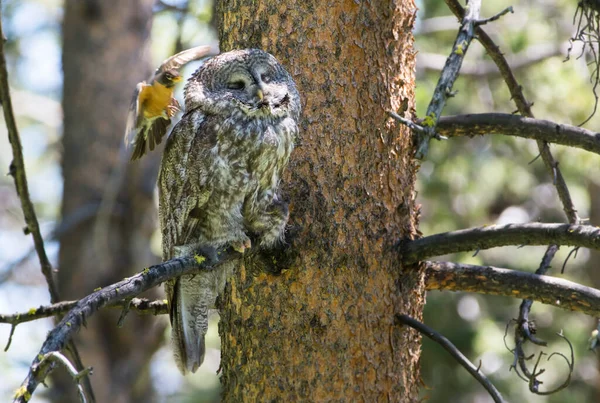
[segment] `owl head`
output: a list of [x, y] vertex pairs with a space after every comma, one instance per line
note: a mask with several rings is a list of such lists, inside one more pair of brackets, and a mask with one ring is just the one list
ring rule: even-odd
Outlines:
[[185, 101], [186, 111], [191, 111], [198, 108], [206, 115], [229, 115], [236, 114], [248, 119], [257, 118], [277, 118], [289, 116], [297, 120], [300, 114], [300, 102], [299, 95], [292, 77], [271, 54], [258, 49], [233, 50], [216, 56], [204, 63], [193, 75], [188, 82], [185, 89]]

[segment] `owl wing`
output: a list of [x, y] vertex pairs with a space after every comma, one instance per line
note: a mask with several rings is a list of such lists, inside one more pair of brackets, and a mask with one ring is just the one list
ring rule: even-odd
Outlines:
[[212, 186], [209, 180], [211, 165], [210, 149], [214, 146], [214, 137], [207, 133], [205, 116], [199, 111], [195, 110], [185, 114], [173, 130], [167, 141], [161, 165], [161, 170], [159, 176], [159, 209], [163, 240], [163, 259], [169, 259], [174, 257], [173, 247], [196, 243], [202, 240], [194, 239], [200, 218], [200, 213], [212, 193]]
[[[210, 154], [215, 137], [210, 135], [204, 115], [196, 109], [185, 114], [173, 130], [167, 141], [163, 156], [159, 178], [159, 213], [163, 238], [163, 259], [168, 260], [182, 253], [178, 247], [203, 243], [197, 229], [201, 221], [200, 215], [213, 190], [209, 175], [212, 158]], [[170, 280], [164, 284], [168, 303], [170, 320], [173, 329], [172, 334], [173, 349], [177, 364], [182, 372], [193, 371], [203, 362], [205, 349], [204, 336], [208, 322], [208, 308], [210, 301], [202, 279], [204, 275], [200, 274], [195, 276]], [[189, 316], [195, 311], [196, 316]]]
[[168, 70], [173, 69], [179, 70], [183, 66], [188, 63], [192, 61], [197, 60], [210, 54], [211, 54], [211, 46], [196, 46], [198, 47], [191, 48], [178, 53], [170, 57], [163, 62], [156, 71], [154, 75], [157, 75]]

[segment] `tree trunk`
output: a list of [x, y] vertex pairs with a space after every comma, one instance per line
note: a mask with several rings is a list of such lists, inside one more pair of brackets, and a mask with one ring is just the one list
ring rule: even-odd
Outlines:
[[[90, 293], [93, 289], [113, 283], [157, 261], [150, 251], [150, 237], [157, 224], [153, 197], [160, 151], [140, 163], [128, 164], [119, 155], [123, 140], [127, 112], [136, 83], [148, 77], [151, 73], [149, 59], [149, 38], [154, 0], [119, 1], [115, 0], [66, 0], [63, 29], [64, 107], [63, 165], [64, 191], [61, 214], [64, 222], [76, 223], [61, 239], [58, 275], [61, 297], [65, 299], [75, 299]], [[84, 363], [94, 367], [92, 379], [97, 402], [148, 402], [153, 400], [153, 389], [149, 381], [148, 362], [162, 340], [164, 324], [154, 317], [128, 316], [122, 329], [117, 328], [119, 313], [103, 311], [96, 315], [76, 340]], [[72, 379], [58, 380], [56, 402], [77, 401]], [[122, 174], [112, 174], [114, 168]]]
[[284, 197], [291, 202], [291, 226], [298, 229], [292, 246], [298, 255], [281, 276], [263, 274], [253, 277], [246, 267], [241, 269], [226, 292], [221, 310], [222, 374], [225, 401], [417, 401], [419, 372], [420, 338], [414, 331], [394, 325], [394, 314], [405, 313], [420, 319], [424, 301], [423, 277], [418, 268], [401, 268], [394, 245], [399, 239], [416, 236], [417, 215], [414, 186], [418, 166], [414, 159], [410, 132], [387, 117], [385, 110], [413, 111], [415, 54], [412, 33], [416, 9], [412, 1], [399, 2], [380, 0], [369, 2], [275, 1], [221, 0], [217, 9], [222, 52], [237, 48], [259, 47], [274, 54], [297, 81], [303, 104], [300, 140], [283, 181]]

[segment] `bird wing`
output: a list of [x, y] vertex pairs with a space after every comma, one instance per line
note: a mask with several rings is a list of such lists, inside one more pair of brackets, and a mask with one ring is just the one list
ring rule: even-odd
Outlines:
[[[202, 241], [196, 230], [201, 222], [200, 215], [212, 191], [212, 187], [208, 178], [211, 164], [209, 140], [205, 132], [205, 118], [199, 110], [185, 114], [173, 130], [171, 135], [167, 140], [159, 176], [159, 213], [163, 238], [163, 260], [170, 259], [180, 254], [178, 246], [192, 245]], [[192, 277], [188, 276], [167, 281], [165, 287], [172, 327], [173, 349], [178, 366], [182, 372], [193, 371], [202, 363], [205, 349], [204, 338], [207, 323], [209, 303], [202, 291], [202, 273]], [[197, 316], [190, 317], [192, 311]], [[197, 321], [202, 325], [194, 325]]]
[[160, 142], [171, 120], [160, 118], [149, 121], [145, 117], [142, 109], [144, 102], [148, 97], [152, 86], [143, 81], [137, 84], [129, 109], [127, 119], [125, 135], [125, 143], [128, 149], [133, 149], [131, 160], [135, 160], [140, 158], [146, 153], [146, 146], [149, 141], [150, 151]]
[[212, 187], [209, 178], [209, 173], [213, 158], [210, 155], [213, 139], [205, 133], [205, 119], [200, 111], [194, 110], [184, 115], [174, 128], [167, 141], [163, 156], [159, 178], [159, 196], [161, 219], [161, 226], [164, 239], [163, 258], [168, 259], [174, 257], [172, 247], [187, 244], [194, 241], [194, 230], [197, 226], [199, 216], [212, 191]]
[[197, 60], [211, 53], [211, 47], [204, 45], [188, 49], [178, 53], [166, 59], [156, 71], [155, 76], [168, 70], [173, 69], [179, 70], [182, 66], [192, 61]]

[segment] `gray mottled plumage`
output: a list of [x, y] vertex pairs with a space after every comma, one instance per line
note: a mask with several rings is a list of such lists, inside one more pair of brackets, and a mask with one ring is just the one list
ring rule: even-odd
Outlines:
[[[230, 245], [238, 248], [252, 240], [252, 247], [271, 247], [282, 239], [288, 216], [287, 204], [279, 199], [277, 192], [280, 180], [297, 136], [300, 111], [300, 99], [292, 78], [273, 56], [261, 50], [252, 49], [227, 52], [209, 60], [193, 74], [185, 89], [185, 113], [168, 140], [162, 161], [159, 179], [159, 210], [163, 240], [163, 259], [168, 259], [186, 254], [201, 246], [220, 247]], [[208, 324], [208, 313], [236, 265], [223, 263], [215, 271], [185, 276], [165, 284], [171, 315], [173, 348], [176, 361], [182, 373], [195, 372], [204, 359], [204, 338]]]

